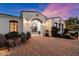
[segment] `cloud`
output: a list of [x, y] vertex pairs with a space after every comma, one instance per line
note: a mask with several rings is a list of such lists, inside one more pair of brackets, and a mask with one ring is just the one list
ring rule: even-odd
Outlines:
[[[70, 14], [73, 14], [69, 12], [73, 10], [74, 9], [75, 9], [79, 8], [79, 4], [74, 4], [68, 3], [70, 4], [65, 3], [61, 4], [63, 3], [58, 3], [56, 4], [57, 3], [51, 4], [50, 4], [46, 7], [42, 13], [48, 17], [52, 17], [57, 16], [63, 17], [70, 16]], [[74, 12], [75, 12], [75, 11], [74, 10]]]

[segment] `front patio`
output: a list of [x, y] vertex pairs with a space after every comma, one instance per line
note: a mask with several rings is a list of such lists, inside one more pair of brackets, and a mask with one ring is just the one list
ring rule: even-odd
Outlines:
[[0, 51], [0, 55], [11, 56], [79, 56], [79, 39], [74, 40], [70, 40], [61, 38], [47, 37], [38, 36], [34, 36], [30, 39], [29, 43], [27, 42], [24, 44], [22, 44], [13, 48], [11, 48], [9, 52], [7, 49], [1, 50]]

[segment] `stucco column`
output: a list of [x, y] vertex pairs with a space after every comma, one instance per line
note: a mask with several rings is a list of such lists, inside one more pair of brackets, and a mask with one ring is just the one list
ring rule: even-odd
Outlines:
[[24, 28], [23, 28], [25, 33], [28, 31], [30, 31], [31, 23], [30, 21], [24, 21]]
[[27, 22], [25, 28], [26, 26], [26, 31], [30, 31], [31, 29], [31, 21], [29, 21]]
[[44, 36], [46, 27], [45, 23], [42, 23], [42, 28], [43, 30], [42, 31]]

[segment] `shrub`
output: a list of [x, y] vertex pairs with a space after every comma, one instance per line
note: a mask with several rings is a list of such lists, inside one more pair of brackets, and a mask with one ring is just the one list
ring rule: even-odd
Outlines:
[[51, 36], [55, 36], [54, 37], [58, 36], [58, 31], [60, 30], [56, 27], [52, 27], [51, 30]]
[[75, 32], [75, 37], [78, 37], [78, 32]]
[[31, 38], [31, 33], [29, 32], [26, 33], [26, 38]]
[[40, 34], [40, 31], [38, 31], [38, 34]]
[[70, 31], [68, 29], [64, 29], [63, 37], [69, 39], [71, 38], [71, 34], [67, 32]]
[[9, 38], [8, 34], [5, 34], [5, 38], [8, 39], [9, 39]]
[[26, 37], [24, 32], [22, 32], [21, 35], [21, 42], [24, 43], [26, 42]]
[[6, 44], [5, 42], [7, 48], [9, 45], [11, 47], [16, 46], [16, 42], [19, 43], [17, 41], [20, 36], [21, 35], [17, 33], [19, 32], [10, 32], [6, 34], [5, 33], [5, 37], [7, 40]]
[[78, 32], [74, 32], [76, 33], [70, 33], [73, 38], [76, 38], [74, 37], [78, 38]]
[[63, 37], [69, 39], [71, 39], [71, 35], [75, 35], [74, 34], [70, 34], [69, 31], [69, 29], [64, 29]]
[[75, 33], [71, 33], [70, 32], [71, 36], [75, 36]]
[[64, 33], [62, 34], [67, 34], [69, 30], [68, 29], [64, 29]]
[[0, 47], [4, 47], [5, 45], [6, 39], [4, 35], [0, 34]]
[[10, 32], [7, 34], [5, 34], [5, 37], [8, 39], [12, 39], [20, 37], [21, 36], [17, 33], [19, 32]]
[[71, 37], [71, 36], [66, 34], [65, 36], [64, 34], [64, 38], [70, 39]]
[[45, 36], [49, 36], [49, 31], [47, 29], [45, 32]]

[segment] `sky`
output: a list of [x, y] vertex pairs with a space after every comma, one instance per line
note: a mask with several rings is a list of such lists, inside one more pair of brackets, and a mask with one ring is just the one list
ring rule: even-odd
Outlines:
[[36, 11], [40, 12], [49, 18], [52, 17], [61, 17], [65, 20], [69, 18], [70, 17], [79, 17], [79, 3], [5, 3], [7, 4], [3, 3], [0, 3], [0, 13], [2, 13], [16, 16], [20, 16], [20, 11]]

